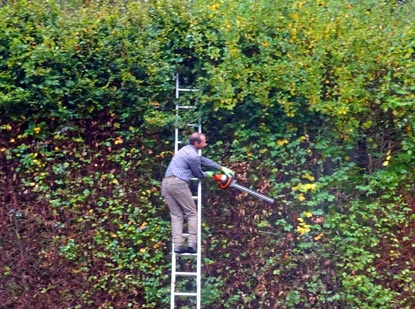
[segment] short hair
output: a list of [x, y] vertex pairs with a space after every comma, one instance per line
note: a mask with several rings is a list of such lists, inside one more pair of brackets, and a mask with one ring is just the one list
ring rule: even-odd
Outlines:
[[191, 145], [195, 145], [196, 142], [200, 143], [201, 141], [201, 137], [205, 135], [204, 134], [200, 132], [195, 132], [191, 134], [189, 138], [189, 142]]

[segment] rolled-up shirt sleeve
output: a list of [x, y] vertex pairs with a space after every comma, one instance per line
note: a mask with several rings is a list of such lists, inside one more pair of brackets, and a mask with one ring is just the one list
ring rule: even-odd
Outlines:
[[201, 161], [201, 165], [211, 168], [215, 169], [216, 170], [220, 170], [221, 168], [221, 166], [217, 163], [205, 157], [201, 156], [200, 155]]
[[201, 168], [201, 156], [198, 155], [191, 158], [190, 158], [189, 162], [189, 166], [191, 170], [193, 175], [199, 179], [201, 179], [205, 176]]
[[222, 167], [217, 163], [200, 155], [197, 156], [190, 159], [189, 166], [194, 176], [200, 179], [204, 178], [206, 175], [202, 170], [201, 166], [207, 167], [211, 169], [218, 170]]

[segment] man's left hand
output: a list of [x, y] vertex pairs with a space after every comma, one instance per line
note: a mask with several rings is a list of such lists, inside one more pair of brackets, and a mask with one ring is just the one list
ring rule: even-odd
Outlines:
[[221, 167], [221, 170], [226, 176], [230, 177], [234, 177], [235, 175], [235, 173], [230, 169], [225, 167]]

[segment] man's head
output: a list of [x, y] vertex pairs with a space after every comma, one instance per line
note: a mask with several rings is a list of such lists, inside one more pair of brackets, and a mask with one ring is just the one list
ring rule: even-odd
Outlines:
[[206, 140], [206, 136], [202, 133], [198, 132], [194, 132], [190, 137], [189, 139], [189, 143], [195, 147], [197, 149], [201, 149], [207, 146]]

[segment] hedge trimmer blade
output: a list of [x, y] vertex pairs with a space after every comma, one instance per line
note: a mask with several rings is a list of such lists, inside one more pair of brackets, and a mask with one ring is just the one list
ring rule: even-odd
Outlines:
[[236, 182], [237, 181], [233, 180], [230, 185], [230, 187], [233, 187], [238, 189], [258, 198], [267, 202], [271, 204], [274, 204], [275, 200], [271, 198], [255, 191], [249, 189], [236, 183]]
[[227, 189], [229, 187], [233, 187], [249, 194], [258, 198], [271, 204], [274, 204], [275, 200], [269, 197], [255, 191], [249, 189], [236, 183], [236, 181], [231, 177], [229, 177], [223, 174], [217, 174], [213, 176], [213, 179], [220, 183], [220, 187], [223, 189]]

